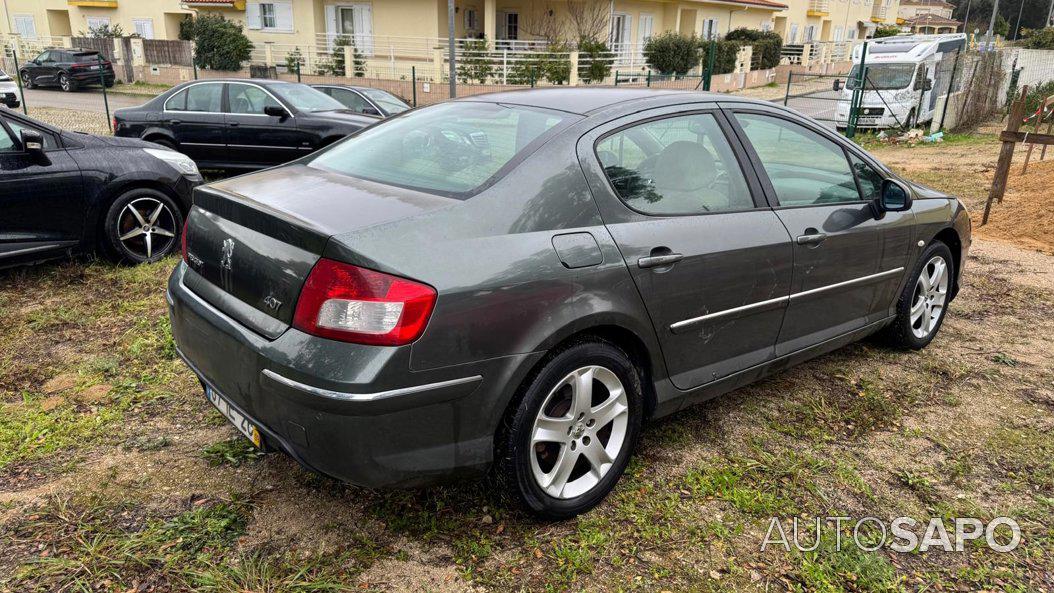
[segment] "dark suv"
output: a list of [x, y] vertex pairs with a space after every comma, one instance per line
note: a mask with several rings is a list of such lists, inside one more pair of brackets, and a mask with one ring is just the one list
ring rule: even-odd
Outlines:
[[114, 86], [115, 76], [112, 64], [96, 51], [76, 48], [52, 48], [44, 51], [21, 68], [19, 73], [24, 88], [31, 89], [37, 86], [57, 86], [67, 93], [87, 85], [105, 84], [107, 88]]

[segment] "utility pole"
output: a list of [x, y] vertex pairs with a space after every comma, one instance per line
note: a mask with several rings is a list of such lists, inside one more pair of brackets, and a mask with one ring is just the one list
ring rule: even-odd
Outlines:
[[[972, 0], [968, 0], [967, 7], [963, 22], [963, 30], [968, 36], [968, 43], [969, 41], [969, 27], [968, 29], [969, 21], [969, 17], [970, 11], [972, 4]], [[1054, 2], [1054, 0], [1051, 1]]]
[[993, 40], [994, 26], [998, 12], [999, 0], [995, 0], [993, 4], [992, 14], [990, 18], [990, 22], [985, 37], [986, 50], [990, 50]]
[[1019, 12], [1013, 34], [1013, 39], [1016, 41], [1018, 37], [1018, 33], [1020, 28], [1020, 22], [1022, 15], [1023, 8], [1026, 0], [1020, 0]]
[[1054, 0], [1051, 0], [1050, 8], [1048, 11], [1048, 16], [1046, 21], [1045, 26], [1051, 26], [1051, 20], [1053, 15], [1054, 17]]
[[455, 0], [447, 0], [448, 18], [448, 44], [449, 80], [449, 97], [452, 99], [456, 97], [456, 59], [455, 36]]

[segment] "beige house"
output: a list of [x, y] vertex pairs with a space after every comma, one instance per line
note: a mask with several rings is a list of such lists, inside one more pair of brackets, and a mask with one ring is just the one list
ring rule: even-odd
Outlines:
[[7, 34], [17, 34], [26, 39], [71, 36], [105, 25], [112, 27], [119, 26], [127, 34], [137, 34], [141, 37], [151, 39], [178, 39], [179, 23], [193, 11], [181, 5], [178, 0], [3, 0], [0, 7], [4, 12], [0, 21], [0, 32]]
[[955, 6], [943, 0], [902, 0], [899, 12], [901, 23], [913, 33], [928, 34], [955, 33], [962, 23], [952, 18]]
[[775, 30], [782, 35], [786, 44], [800, 44], [822, 42], [840, 42], [866, 38], [872, 36], [877, 27], [896, 24], [898, 9], [900, 0], [791, 0], [789, 9], [775, 15]]

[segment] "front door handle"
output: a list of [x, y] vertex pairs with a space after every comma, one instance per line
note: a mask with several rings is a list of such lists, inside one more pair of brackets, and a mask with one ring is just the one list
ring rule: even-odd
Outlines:
[[648, 268], [661, 267], [671, 265], [676, 263], [683, 259], [683, 255], [679, 253], [669, 253], [662, 255], [657, 255], [639, 258], [637, 263], [639, 268], [645, 269]]
[[231, 127], [235, 127], [239, 126], [239, 122], [229, 122], [229, 126]]
[[827, 233], [816, 233], [812, 234], [808, 234], [799, 236], [795, 239], [798, 245], [809, 245], [816, 246], [822, 243], [827, 237]]
[[171, 120], [166, 120], [164, 123], [171, 125], [178, 125], [182, 123], [181, 120], [175, 119], [169, 119]]

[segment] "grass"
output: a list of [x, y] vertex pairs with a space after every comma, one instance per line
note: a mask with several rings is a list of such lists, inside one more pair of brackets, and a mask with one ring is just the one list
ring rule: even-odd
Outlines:
[[225, 464], [233, 466], [238, 466], [244, 463], [258, 459], [265, 455], [245, 438], [239, 435], [226, 440], [215, 443], [207, 447], [201, 455], [213, 466]]

